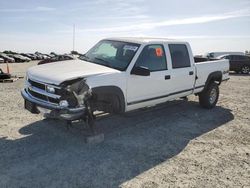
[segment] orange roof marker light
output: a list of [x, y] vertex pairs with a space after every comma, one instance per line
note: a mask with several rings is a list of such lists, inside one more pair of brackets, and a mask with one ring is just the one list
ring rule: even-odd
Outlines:
[[155, 49], [157, 57], [162, 57], [163, 56], [163, 52], [162, 48], [157, 48]]

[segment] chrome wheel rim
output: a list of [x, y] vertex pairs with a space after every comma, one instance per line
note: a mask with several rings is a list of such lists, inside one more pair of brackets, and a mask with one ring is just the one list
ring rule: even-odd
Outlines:
[[242, 69], [242, 73], [247, 74], [245, 73], [249, 73], [250, 69], [248, 66], [244, 66]]
[[209, 101], [211, 105], [212, 104], [216, 101], [217, 95], [217, 90], [214, 88], [213, 88], [210, 93]]

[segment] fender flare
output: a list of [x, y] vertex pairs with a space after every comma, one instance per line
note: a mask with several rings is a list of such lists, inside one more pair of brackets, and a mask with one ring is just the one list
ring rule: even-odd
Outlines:
[[120, 109], [121, 107], [120, 111], [123, 112], [125, 112], [125, 99], [123, 91], [117, 86], [101, 86], [99, 87], [95, 87], [91, 89], [92, 91], [93, 96], [97, 96], [98, 98], [98, 95], [116, 95], [118, 97], [120, 104]]
[[222, 81], [222, 72], [220, 71], [216, 71], [214, 72], [213, 72], [209, 74], [207, 79], [205, 83], [205, 87], [204, 87], [203, 91], [206, 90], [211, 81], [217, 81], [218, 83], [218, 85], [220, 85]]

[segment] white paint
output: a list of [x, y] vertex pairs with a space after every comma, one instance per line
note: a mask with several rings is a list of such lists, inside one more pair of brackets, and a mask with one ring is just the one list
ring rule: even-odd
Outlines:
[[[126, 103], [143, 100], [166, 95], [180, 91], [192, 89], [192, 90], [158, 99], [131, 105], [126, 105], [126, 111], [128, 111], [144, 107], [158, 104], [172, 99], [189, 95], [193, 93], [200, 92], [203, 88], [195, 89], [195, 87], [204, 85], [210, 73], [217, 71], [221, 71], [222, 73], [229, 70], [229, 64], [228, 60], [209, 61], [195, 64], [194, 61], [192, 51], [189, 43], [185, 42], [158, 38], [115, 38], [107, 40], [115, 40], [138, 43], [141, 45], [131, 62], [126, 71], [119, 71], [114, 69], [80, 60], [74, 60], [54, 63], [37, 66], [30, 68], [27, 73], [30, 78], [38, 81], [57, 85], [64, 81], [80, 77], [85, 77], [88, 85], [92, 88], [100, 86], [118, 86], [123, 92]], [[151, 72], [150, 76], [143, 76], [131, 75], [130, 73], [136, 61], [144, 46], [150, 44], [161, 44], [164, 46], [166, 54], [168, 70], [155, 72]], [[176, 69], [172, 69], [172, 65], [171, 58], [168, 47], [168, 44], [183, 44], [187, 46], [191, 62], [191, 67]], [[171, 75], [171, 80], [165, 80], [165, 75]], [[223, 74], [223, 80], [228, 78], [228, 73]], [[194, 75], [189, 75], [190, 70], [194, 72]], [[198, 78], [195, 83], [195, 78], [196, 74]]]

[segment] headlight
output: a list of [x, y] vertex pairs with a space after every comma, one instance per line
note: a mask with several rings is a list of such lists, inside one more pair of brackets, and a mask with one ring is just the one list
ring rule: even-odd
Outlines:
[[65, 100], [63, 100], [59, 102], [59, 106], [65, 108], [69, 106], [68, 102]]
[[54, 94], [55, 92], [55, 88], [51, 86], [47, 86], [46, 88], [47, 92]]

